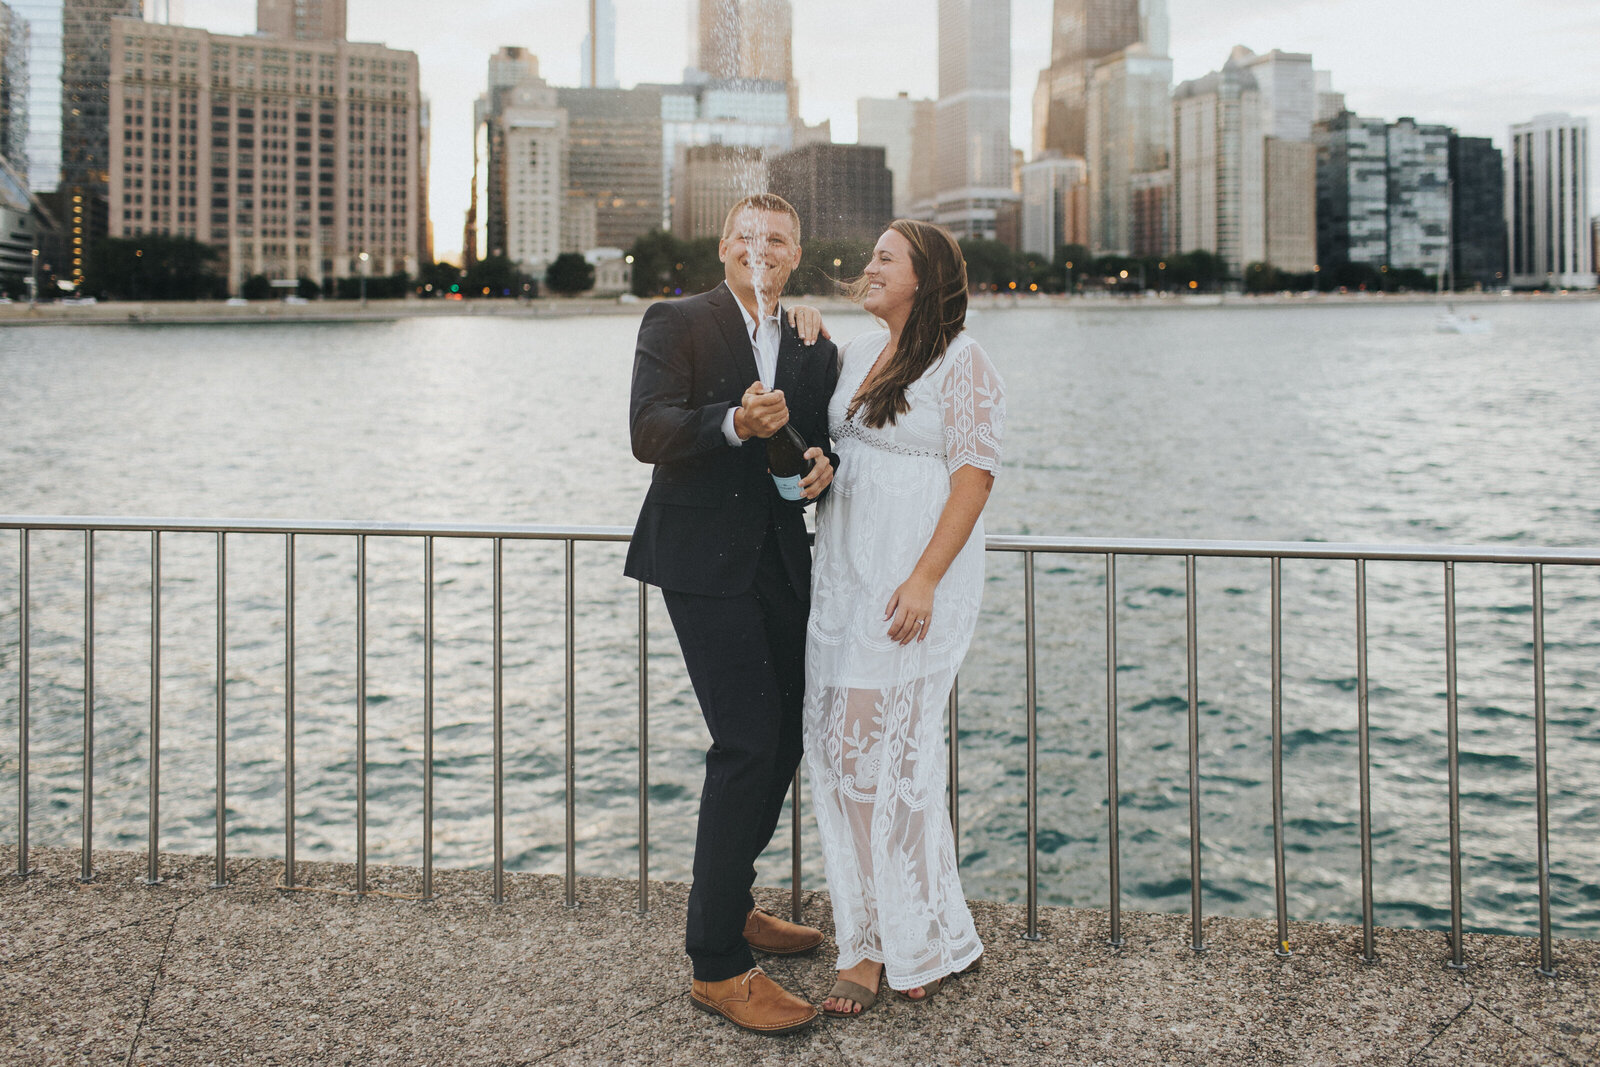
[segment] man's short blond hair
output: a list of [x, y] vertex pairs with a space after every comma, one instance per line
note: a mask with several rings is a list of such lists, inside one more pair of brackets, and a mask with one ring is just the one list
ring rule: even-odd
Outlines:
[[737, 226], [738, 216], [747, 209], [785, 214], [792, 221], [795, 241], [799, 244], [801, 233], [801, 222], [796, 209], [786, 200], [780, 196], [770, 193], [760, 193], [744, 197], [731, 208], [726, 217], [722, 235], [722, 239], [727, 239], [733, 235]]

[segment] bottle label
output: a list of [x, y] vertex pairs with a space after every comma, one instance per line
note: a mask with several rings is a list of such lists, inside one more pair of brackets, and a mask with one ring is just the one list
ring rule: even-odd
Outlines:
[[804, 498], [800, 487], [801, 475], [786, 477], [773, 475], [773, 479], [782, 498], [792, 501], [798, 501]]

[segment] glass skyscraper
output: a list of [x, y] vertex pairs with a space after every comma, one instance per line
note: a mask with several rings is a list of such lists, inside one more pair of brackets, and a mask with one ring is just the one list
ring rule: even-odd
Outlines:
[[27, 109], [29, 120], [26, 147], [28, 184], [33, 192], [54, 192], [60, 181], [62, 160], [61, 139], [62, 95], [62, 24], [63, 0], [6, 0], [13, 12], [27, 21], [29, 31]]

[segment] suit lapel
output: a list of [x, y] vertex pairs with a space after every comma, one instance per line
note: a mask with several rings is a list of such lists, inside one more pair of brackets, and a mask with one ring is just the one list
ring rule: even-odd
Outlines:
[[778, 310], [780, 341], [776, 368], [774, 388], [789, 391], [791, 384], [799, 378], [804, 356], [798, 335], [788, 324], [781, 303]]
[[735, 297], [724, 282], [710, 292], [708, 302], [718, 323], [726, 346], [741, 377], [734, 387], [741, 390], [759, 377], [751, 339], [745, 332], [744, 319]]

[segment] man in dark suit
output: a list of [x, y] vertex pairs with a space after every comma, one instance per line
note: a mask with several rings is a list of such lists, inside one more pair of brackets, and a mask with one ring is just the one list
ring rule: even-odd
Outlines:
[[[637, 343], [629, 414], [634, 455], [655, 468], [628, 553], [625, 574], [660, 587], [713, 743], [707, 754], [686, 931], [686, 948], [693, 962], [692, 1002], [756, 1033], [787, 1033], [811, 1024], [817, 1013], [811, 1003], [787, 992], [755, 966], [752, 949], [785, 955], [815, 949], [823, 935], [755, 908], [751, 892], [757, 859], [773, 835], [790, 781], [801, 757], [804, 650], [812, 562], [802, 507], [829, 486], [834, 464], [827, 452], [827, 408], [838, 374], [836, 349], [827, 340], [804, 346], [776, 303], [801, 254], [798, 216], [786, 200], [762, 194], [744, 199], [730, 211], [719, 246], [726, 281], [706, 294], [653, 305], [644, 314]], [[815, 466], [800, 484], [805, 499], [795, 504], [781, 498], [767, 467], [764, 440], [790, 422], [800, 432]]]

